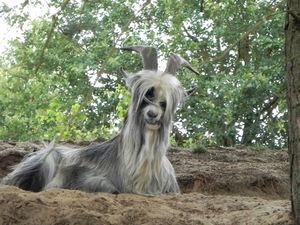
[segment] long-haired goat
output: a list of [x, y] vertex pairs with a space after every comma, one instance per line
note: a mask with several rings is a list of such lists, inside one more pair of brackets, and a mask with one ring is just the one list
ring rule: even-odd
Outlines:
[[157, 71], [157, 53], [155, 48], [144, 46], [134, 46], [121, 49], [139, 52], [143, 59], [143, 70], [129, 77], [121, 67], [121, 72], [131, 93], [131, 101], [120, 133], [111, 139], [99, 145], [76, 149], [69, 149], [65, 147], [57, 147], [46, 157], [45, 157], [54, 146], [49, 146], [44, 150], [32, 153], [25, 157], [19, 165], [15, 166], [14, 171], [1, 180], [1, 184], [17, 186], [25, 190], [37, 192], [54, 187], [59, 188], [82, 190], [88, 192], [131, 193], [155, 195], [180, 192], [173, 168], [166, 156], [166, 152], [169, 147], [169, 139], [172, 120], [176, 110], [185, 97], [192, 93], [194, 89], [186, 91], [174, 75], [178, 68], [182, 65], [197, 73], [184, 59], [171, 52], [165, 72]]

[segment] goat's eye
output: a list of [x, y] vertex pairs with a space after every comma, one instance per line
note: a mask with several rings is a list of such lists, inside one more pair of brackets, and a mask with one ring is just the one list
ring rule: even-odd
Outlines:
[[166, 102], [161, 102], [159, 103], [160, 107], [162, 107], [164, 110], [166, 107]]
[[146, 93], [145, 96], [148, 100], [154, 99], [152, 98], [156, 97], [154, 95], [154, 88], [149, 89]]

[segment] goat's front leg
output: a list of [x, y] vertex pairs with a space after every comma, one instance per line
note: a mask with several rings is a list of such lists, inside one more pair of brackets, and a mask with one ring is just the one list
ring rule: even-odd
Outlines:
[[78, 189], [88, 192], [104, 192], [116, 194], [119, 194], [120, 192], [112, 183], [110, 180], [103, 176], [85, 175], [85, 177], [80, 181], [79, 182], [80, 188]]

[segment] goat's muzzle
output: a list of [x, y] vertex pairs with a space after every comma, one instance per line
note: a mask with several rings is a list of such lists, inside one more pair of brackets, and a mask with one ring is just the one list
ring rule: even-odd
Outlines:
[[145, 108], [144, 115], [145, 120], [147, 129], [156, 130], [160, 128], [161, 124], [162, 111], [154, 106], [149, 106]]

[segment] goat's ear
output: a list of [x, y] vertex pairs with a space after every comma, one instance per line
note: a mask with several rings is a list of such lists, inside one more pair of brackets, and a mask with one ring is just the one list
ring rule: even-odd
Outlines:
[[124, 71], [123, 67], [120, 67], [120, 71], [122, 75], [126, 85], [126, 87], [131, 93], [131, 88], [129, 82], [129, 78], [130, 76]]
[[124, 78], [125, 79], [129, 77], [129, 75], [124, 71], [123, 67], [120, 67], [120, 71]]
[[197, 88], [198, 87], [193, 87], [195, 88], [188, 89], [186, 90], [187, 96], [189, 96], [193, 94]]

